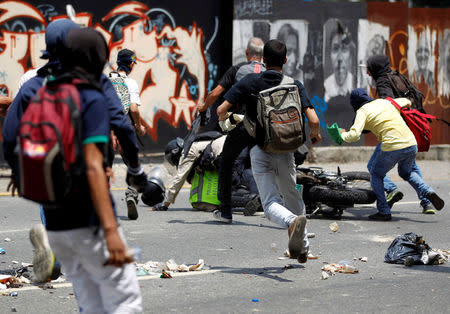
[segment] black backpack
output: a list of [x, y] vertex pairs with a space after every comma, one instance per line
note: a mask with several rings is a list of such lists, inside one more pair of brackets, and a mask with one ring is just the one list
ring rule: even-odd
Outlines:
[[387, 75], [391, 84], [394, 94], [394, 98], [404, 97], [410, 100], [412, 105], [412, 109], [416, 109], [420, 111], [420, 112], [424, 112], [423, 107], [423, 100], [424, 96], [422, 92], [420, 92], [410, 80], [402, 74], [397, 71], [391, 71]]

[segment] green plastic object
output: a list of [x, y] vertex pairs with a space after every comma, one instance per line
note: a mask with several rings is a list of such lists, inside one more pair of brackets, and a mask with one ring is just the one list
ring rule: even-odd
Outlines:
[[201, 207], [201, 204], [209, 204], [217, 207], [220, 203], [217, 196], [218, 190], [218, 179], [219, 175], [217, 171], [210, 171], [206, 170], [202, 172], [196, 171], [193, 178], [190, 193], [190, 197], [189, 201], [194, 208], [197, 208]]
[[336, 144], [340, 145], [343, 143], [343, 139], [342, 139], [340, 130], [342, 130], [337, 126], [339, 125], [335, 122], [330, 126], [327, 125], [327, 131], [330, 137]]

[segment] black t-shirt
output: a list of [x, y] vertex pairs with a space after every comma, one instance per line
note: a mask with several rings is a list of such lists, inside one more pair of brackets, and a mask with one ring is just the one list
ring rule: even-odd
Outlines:
[[218, 85], [220, 85], [224, 88], [226, 93], [235, 83], [235, 81], [236, 75], [240, 67], [244, 65], [250, 63], [248, 62], [243, 62], [236, 65], [230, 67], [226, 72], [221, 78], [218, 83]]
[[[234, 85], [224, 96], [225, 99], [233, 105], [237, 103], [245, 104], [245, 110], [247, 117], [253, 121], [257, 121], [257, 101], [258, 93], [263, 90], [279, 85], [283, 77], [283, 73], [273, 70], [268, 70], [264, 72], [256, 74], [250, 74], [246, 76]], [[293, 84], [297, 85], [302, 108], [314, 108], [310, 101], [306, 90], [302, 83], [295, 79]], [[259, 143], [261, 139], [258, 130], [258, 122], [257, 124], [257, 142]]]
[[[283, 77], [282, 73], [274, 70], [268, 70], [264, 72], [256, 74], [250, 74], [246, 76], [238, 82], [225, 94], [224, 98], [232, 104], [241, 103], [246, 104], [246, 113], [250, 119], [256, 121], [256, 105], [258, 93], [263, 90], [279, 85]], [[293, 81], [297, 85], [301, 102], [302, 108], [313, 107], [310, 101], [306, 90], [302, 83], [297, 80]]]

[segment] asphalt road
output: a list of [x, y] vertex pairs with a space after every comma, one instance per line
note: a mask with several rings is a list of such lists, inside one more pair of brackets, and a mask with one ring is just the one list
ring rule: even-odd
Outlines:
[[[123, 167], [118, 167], [113, 194], [117, 204], [120, 223], [124, 230], [130, 246], [139, 246], [143, 252], [140, 262], [154, 261], [165, 262], [171, 259], [180, 264], [194, 265], [200, 258], [206, 262], [203, 271], [174, 274], [172, 279], [162, 279], [157, 276], [139, 277], [145, 313], [247, 313], [251, 312], [282, 313], [448, 313], [450, 309], [448, 294], [450, 284], [450, 268], [448, 263], [436, 266], [418, 265], [411, 267], [383, 263], [383, 256], [395, 236], [408, 232], [421, 233], [432, 248], [449, 249], [450, 191], [449, 162], [424, 161], [419, 164], [428, 182], [444, 199], [447, 205], [435, 215], [422, 215], [413, 189], [403, 182], [398, 182], [406, 197], [393, 207], [393, 220], [389, 222], [371, 222], [366, 217], [375, 210], [372, 205], [345, 210], [341, 220], [325, 219], [310, 219], [306, 228], [317, 236], [311, 239], [311, 252], [320, 258], [300, 265], [295, 260], [279, 259], [287, 247], [287, 231], [276, 226], [260, 215], [248, 217], [235, 213], [233, 225], [221, 225], [212, 220], [212, 214], [191, 210], [188, 201], [188, 188], [182, 190], [175, 205], [166, 212], [153, 212], [139, 203], [139, 220], [130, 222], [126, 216], [126, 207], [123, 201]], [[0, 257], [0, 273], [18, 266], [12, 262], [32, 262], [32, 248], [28, 238], [28, 230], [34, 224], [40, 222], [38, 206], [22, 199], [0, 196], [0, 246], [8, 252]], [[18, 297], [0, 296], [0, 313], [10, 313], [13, 308], [19, 313], [69, 313], [78, 311], [70, 283], [53, 283], [54, 289], [45, 290], [33, 284], [16, 289]], [[337, 274], [324, 281], [321, 277], [321, 269], [325, 263], [336, 263], [343, 260], [352, 261], [359, 270], [357, 274]], [[364, 170], [364, 164], [345, 164], [342, 171]], [[328, 225], [336, 220], [339, 230], [333, 233]], [[0, 190], [6, 186], [7, 180], [0, 180]], [[367, 262], [358, 261], [359, 257], [367, 257]]]

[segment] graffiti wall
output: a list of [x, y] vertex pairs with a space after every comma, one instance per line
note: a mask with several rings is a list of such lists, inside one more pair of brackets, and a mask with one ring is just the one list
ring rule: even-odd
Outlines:
[[[355, 115], [349, 103], [349, 95], [352, 89], [358, 87], [365, 88], [376, 98], [374, 85], [363, 66], [371, 55], [386, 54], [389, 58], [393, 68], [408, 76], [425, 95], [424, 107], [426, 111], [448, 121], [450, 117], [450, 22], [449, 17], [450, 9], [429, 9], [409, 8], [406, 2], [396, 3], [378, 2], [358, 3], [337, 3], [305, 2], [293, 0], [235, 0], [234, 7], [233, 34], [233, 63], [243, 61], [245, 46], [250, 37], [257, 36], [265, 40], [277, 38], [287, 43], [288, 59], [284, 67], [285, 73], [303, 82], [319, 116], [323, 133], [327, 124], [335, 122], [346, 129], [351, 125]], [[447, 126], [441, 122], [432, 122], [433, 144], [450, 144], [450, 133]], [[354, 145], [372, 145], [377, 141], [370, 133]], [[331, 145], [330, 139], [325, 137], [322, 145]]]
[[[45, 47], [45, 27], [50, 21], [70, 15], [78, 24], [95, 28], [101, 32], [107, 40], [110, 50], [109, 62], [105, 68], [105, 75], [116, 69], [116, 60], [118, 51], [124, 48], [132, 49], [136, 54], [137, 63], [130, 75], [139, 85], [142, 104], [140, 108], [142, 118], [147, 128], [147, 135], [143, 137], [144, 151], [151, 152], [161, 151], [167, 142], [177, 136], [185, 136], [191, 126], [194, 106], [204, 98], [231, 63], [230, 55], [232, 4], [225, 1], [179, 0], [173, 1], [72, 1], [41, 0], [37, 1], [0, 1], [0, 93], [13, 97], [17, 91], [20, 78], [27, 70], [44, 65], [46, 61], [40, 58]], [[75, 13], [67, 9], [66, 4], [72, 4]]]

